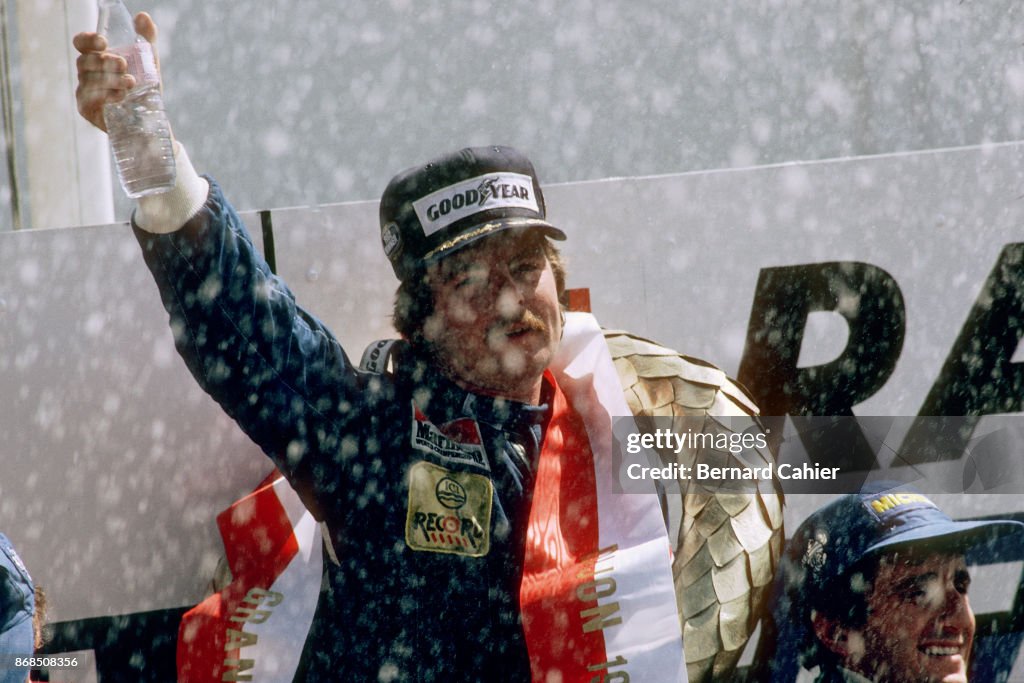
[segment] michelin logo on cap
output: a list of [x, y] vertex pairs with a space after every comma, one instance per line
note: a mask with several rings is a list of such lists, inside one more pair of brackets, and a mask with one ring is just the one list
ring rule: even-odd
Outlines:
[[895, 492], [873, 497], [866, 501], [866, 506], [878, 519], [883, 521], [889, 517], [901, 514], [912, 509], [918, 509], [923, 507], [938, 508], [933, 502], [922, 494], [915, 492]]
[[481, 175], [444, 188], [424, 197], [413, 203], [413, 207], [423, 227], [424, 235], [428, 236], [466, 217], [478, 212], [502, 208], [524, 208], [540, 214], [533, 187], [533, 179], [528, 175], [505, 172]]

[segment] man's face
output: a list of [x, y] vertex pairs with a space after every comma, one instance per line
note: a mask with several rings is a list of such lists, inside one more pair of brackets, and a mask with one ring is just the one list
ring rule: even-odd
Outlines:
[[867, 596], [868, 617], [865, 626], [848, 634], [850, 651], [845, 666], [877, 682], [964, 683], [967, 679], [967, 667], [975, 630], [975, 620], [967, 595], [970, 580], [963, 556], [936, 554], [913, 560], [899, 555], [882, 558], [877, 576]]
[[423, 336], [433, 347], [443, 368], [462, 387], [482, 393], [535, 404], [539, 399], [542, 373], [554, 357], [561, 335], [561, 315], [555, 277], [543, 249], [542, 236], [536, 232], [503, 231], [444, 258], [428, 270], [429, 285], [433, 294], [434, 312], [424, 323]]

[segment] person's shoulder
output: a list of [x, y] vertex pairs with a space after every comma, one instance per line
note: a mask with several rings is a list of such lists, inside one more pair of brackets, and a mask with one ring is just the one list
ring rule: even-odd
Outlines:
[[632, 411], [637, 415], [661, 416], [734, 415], [759, 416], [759, 410], [749, 391], [727, 373], [708, 361], [681, 353], [653, 341], [623, 330], [603, 329], [603, 333]]

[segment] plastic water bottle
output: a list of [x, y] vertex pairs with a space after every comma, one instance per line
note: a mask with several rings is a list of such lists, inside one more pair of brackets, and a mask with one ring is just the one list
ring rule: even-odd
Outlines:
[[99, 19], [97, 32], [105, 36], [108, 42], [108, 49], [127, 59], [128, 73], [135, 77], [135, 86], [121, 102], [105, 104], [104, 118], [120, 182], [129, 197], [134, 198], [166, 191], [174, 186], [176, 172], [169, 123], [165, 113], [153, 51], [150, 43], [136, 33], [131, 13], [121, 0], [99, 0]]

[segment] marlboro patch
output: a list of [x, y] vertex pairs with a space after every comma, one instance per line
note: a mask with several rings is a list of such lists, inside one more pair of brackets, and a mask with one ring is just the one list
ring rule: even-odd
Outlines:
[[412, 448], [434, 457], [447, 464], [473, 466], [489, 472], [490, 468], [477, 424], [472, 418], [461, 418], [438, 427], [431, 423], [413, 403], [412, 408], [413, 415], [411, 441]]
[[425, 461], [419, 461], [409, 469], [409, 497], [405, 535], [407, 544], [413, 550], [455, 554], [476, 557], [485, 556], [489, 550], [492, 497], [492, 483], [486, 476], [469, 472], [452, 471]]

